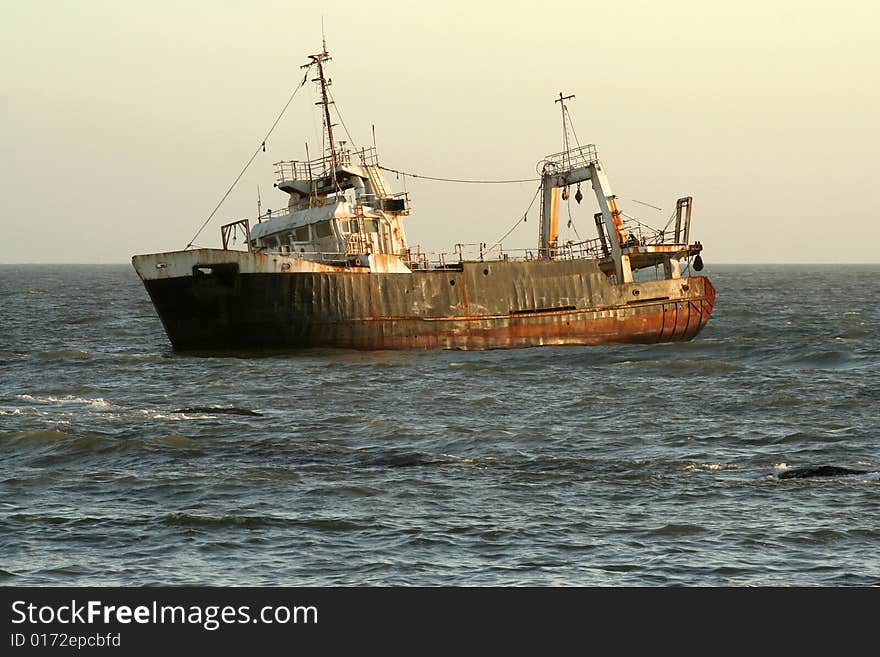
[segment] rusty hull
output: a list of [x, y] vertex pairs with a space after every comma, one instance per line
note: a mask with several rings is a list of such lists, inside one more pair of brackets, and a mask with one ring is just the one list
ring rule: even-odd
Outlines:
[[182, 276], [144, 281], [175, 350], [332, 347], [363, 349], [461, 349], [472, 350], [557, 345], [601, 344], [610, 342], [651, 343], [691, 339], [703, 328], [711, 315], [716, 293], [707, 277], [694, 277], [614, 285], [594, 260], [546, 260], [519, 262], [465, 262], [457, 269], [367, 274], [352, 272], [237, 273], [220, 276]]

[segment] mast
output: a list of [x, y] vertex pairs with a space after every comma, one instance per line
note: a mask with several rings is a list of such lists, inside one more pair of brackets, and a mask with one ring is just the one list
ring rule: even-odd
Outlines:
[[[574, 94], [563, 96], [563, 94], [560, 90], [559, 94], [559, 98], [554, 101], [560, 103], [562, 116], [563, 138], [563, 149], [566, 154], [570, 153], [570, 146], [568, 136], [567, 122], [565, 101], [576, 98]], [[565, 163], [570, 167], [570, 157], [569, 161]]]
[[[539, 257], [552, 259], [556, 257], [558, 244], [558, 219], [560, 195], [560, 187], [552, 184], [550, 172], [544, 171], [542, 175], [542, 212], [539, 230]], [[565, 96], [561, 91], [559, 97], [553, 102], [560, 103], [561, 107], [563, 134], [563, 144], [562, 163], [565, 169], [571, 169], [571, 155], [567, 129], [565, 101], [575, 98], [574, 94]], [[567, 199], [567, 193], [562, 197]]]
[[323, 70], [323, 63], [330, 60], [330, 56], [326, 48], [326, 42], [324, 39], [323, 44], [323, 51], [318, 54], [308, 56], [318, 68], [318, 78], [311, 80], [314, 82], [320, 82], [322, 100], [314, 104], [323, 106], [324, 116], [330, 147], [331, 167], [332, 165], [331, 174], [334, 186], [337, 186], [336, 178], [337, 158], [332, 128], [333, 126], [330, 115], [329, 106], [332, 102], [328, 98], [327, 88], [329, 84], [324, 75]]

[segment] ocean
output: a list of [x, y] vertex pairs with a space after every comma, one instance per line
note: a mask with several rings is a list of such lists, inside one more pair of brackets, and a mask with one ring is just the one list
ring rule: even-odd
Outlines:
[[366, 352], [327, 350], [220, 356], [174, 354], [144, 289], [131, 266], [0, 265], [0, 586], [158, 585], [279, 586], [861, 586], [880, 585], [880, 266], [709, 266], [705, 269], [718, 291], [716, 310], [704, 331], [691, 342], [641, 346], [550, 347], [482, 352]]

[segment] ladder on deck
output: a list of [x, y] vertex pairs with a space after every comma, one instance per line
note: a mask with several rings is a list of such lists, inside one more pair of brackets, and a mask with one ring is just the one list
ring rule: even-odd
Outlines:
[[368, 174], [373, 192], [377, 199], [384, 199], [390, 196], [389, 192], [386, 187], [383, 175], [381, 173], [378, 166], [374, 165], [365, 165], [364, 168]]

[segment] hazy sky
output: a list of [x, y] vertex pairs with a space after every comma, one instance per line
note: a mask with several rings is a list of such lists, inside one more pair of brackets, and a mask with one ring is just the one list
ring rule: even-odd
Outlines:
[[[127, 262], [133, 254], [184, 248], [253, 152], [301, 78], [306, 55], [320, 51], [322, 16], [333, 61], [329, 67], [335, 98], [356, 143], [369, 144], [374, 123], [383, 165], [432, 176], [464, 178], [529, 178], [542, 156], [562, 150], [557, 92], [575, 93], [570, 109], [580, 142], [595, 142], [623, 209], [648, 223], [664, 225], [678, 196], [694, 196], [693, 238], [703, 242], [706, 262], [880, 262], [880, 194], [876, 193], [880, 157], [880, 4], [877, 0], [574, 1], [538, 2], [243, 1], [0, 0], [0, 204], [0, 262]], [[480, 187], [406, 180], [415, 210], [407, 225], [409, 241], [428, 250], [450, 250], [455, 242], [495, 241], [524, 213], [537, 184]], [[275, 161], [304, 158], [304, 141], [317, 153], [321, 129], [310, 84], [297, 97], [266, 146], [197, 243], [217, 247], [221, 222], [255, 215], [258, 185], [265, 209], [285, 206], [287, 195], [273, 189]], [[504, 243], [509, 248], [535, 246], [538, 224], [535, 211]], [[587, 202], [572, 209], [576, 228], [591, 238], [595, 200], [586, 188]], [[662, 213], [632, 202], [632, 198], [664, 208]]]

